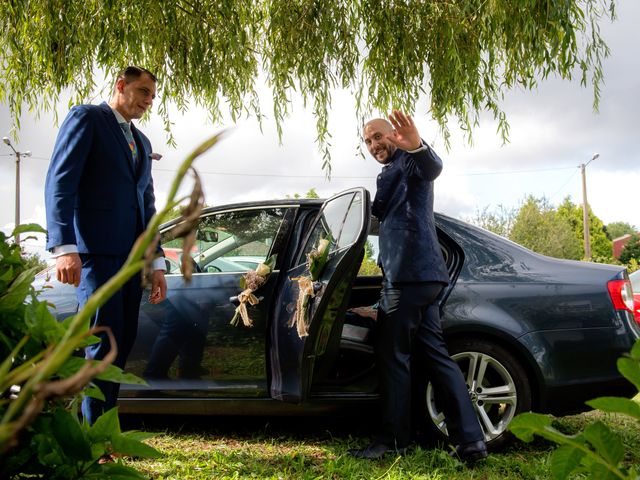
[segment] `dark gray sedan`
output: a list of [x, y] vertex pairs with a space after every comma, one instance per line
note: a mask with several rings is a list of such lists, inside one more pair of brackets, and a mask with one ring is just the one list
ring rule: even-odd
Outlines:
[[[375, 221], [369, 216], [369, 192], [360, 188], [343, 192], [325, 201], [293, 199], [228, 205], [204, 210], [198, 227], [196, 244], [190, 255], [195, 272], [190, 283], [185, 282], [179, 270], [181, 246], [171, 235], [171, 222], [163, 227], [162, 243], [167, 253], [168, 300], [158, 305], [142, 304], [137, 341], [125, 369], [147, 380], [148, 386], [123, 386], [119, 403], [121, 412], [200, 414], [310, 414], [375, 404], [378, 398], [372, 339], [375, 334], [374, 306], [381, 290], [381, 276], [376, 268], [377, 232]], [[633, 314], [633, 302], [628, 275], [623, 267], [553, 259], [532, 252], [501, 237], [438, 213], [436, 219], [441, 247], [452, 282], [441, 297], [442, 323], [452, 357], [460, 364], [489, 447], [495, 449], [508, 438], [506, 427], [516, 413], [531, 410], [562, 415], [586, 409], [583, 401], [601, 395], [631, 395], [635, 389], [616, 372], [616, 359], [631, 348], [640, 331]], [[306, 311], [309, 335], [301, 338], [290, 322], [296, 310], [298, 284], [294, 279], [307, 273], [307, 254], [317, 246], [319, 237], [332, 238], [328, 260]], [[416, 364], [412, 373], [414, 377], [414, 416], [417, 430], [446, 435], [445, 419], [427, 379]], [[274, 253], [278, 255], [274, 271], [256, 293], [260, 303], [247, 309], [254, 326], [230, 325], [241, 289], [240, 278]], [[55, 305], [59, 319], [74, 313], [77, 307], [72, 287], [57, 284], [45, 294]]]

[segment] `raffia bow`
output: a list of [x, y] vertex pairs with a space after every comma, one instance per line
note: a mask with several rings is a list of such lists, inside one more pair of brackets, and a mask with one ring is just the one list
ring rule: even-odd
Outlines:
[[295, 325], [298, 334], [300, 338], [308, 336], [308, 328], [306, 320], [306, 312], [309, 299], [315, 296], [313, 285], [313, 282], [310, 276], [301, 276], [290, 279], [298, 282], [299, 289], [299, 293], [296, 306], [296, 310], [288, 325], [290, 327]]
[[243, 325], [247, 327], [253, 327], [253, 321], [249, 316], [247, 307], [247, 303], [253, 306], [257, 305], [259, 303], [259, 299], [254, 295], [252, 289], [246, 289], [237, 296], [239, 303], [238, 307], [236, 308], [236, 312], [232, 320], [231, 319], [231, 324], [235, 326], [239, 323], [238, 317], [242, 318]]

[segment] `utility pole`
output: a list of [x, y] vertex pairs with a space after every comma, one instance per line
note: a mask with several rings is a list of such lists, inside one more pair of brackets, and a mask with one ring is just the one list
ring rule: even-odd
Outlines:
[[591, 259], [590, 232], [588, 210], [586, 178], [586, 166], [599, 157], [599, 153], [595, 153], [589, 162], [581, 164], [582, 185], [583, 201], [583, 227], [584, 251], [585, 259], [590, 261]]
[[[15, 228], [20, 224], [20, 161], [21, 157], [30, 157], [32, 152], [28, 151], [23, 153], [15, 150], [8, 137], [3, 137], [3, 142], [11, 148], [15, 155], [16, 160], [15, 187]], [[15, 238], [15, 243], [18, 245], [20, 241], [20, 235], [16, 233]]]

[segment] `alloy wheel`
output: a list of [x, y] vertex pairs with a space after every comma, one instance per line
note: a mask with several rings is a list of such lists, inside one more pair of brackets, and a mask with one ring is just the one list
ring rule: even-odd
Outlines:
[[[516, 414], [518, 399], [516, 384], [506, 367], [495, 358], [485, 353], [466, 351], [452, 355], [462, 372], [465, 379], [471, 400], [484, 433], [487, 444], [505, 433], [507, 426]], [[427, 409], [433, 423], [443, 434], [448, 435], [444, 415], [435, 398], [433, 386], [430, 382], [427, 388]]]

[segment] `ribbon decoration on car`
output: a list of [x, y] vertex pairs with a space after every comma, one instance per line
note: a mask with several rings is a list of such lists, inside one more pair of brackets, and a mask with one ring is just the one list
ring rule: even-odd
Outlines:
[[300, 338], [308, 336], [308, 326], [307, 315], [310, 299], [315, 297], [316, 291], [314, 284], [320, 276], [328, 259], [331, 242], [331, 235], [319, 240], [317, 248], [312, 249], [307, 255], [307, 267], [309, 274], [290, 279], [298, 282], [299, 292], [296, 304], [296, 310], [288, 324], [289, 328], [295, 326], [298, 334]]
[[257, 305], [259, 303], [259, 299], [253, 294], [253, 290], [248, 288], [241, 292], [238, 296], [239, 305], [236, 309], [236, 313], [233, 318], [231, 322], [234, 326], [238, 324], [237, 318], [238, 312], [242, 320], [243, 325], [249, 327], [253, 326], [253, 322], [249, 316], [247, 307], [247, 303], [253, 306]]
[[273, 254], [265, 262], [258, 265], [255, 270], [248, 271], [240, 279], [240, 286], [243, 290], [239, 293], [237, 297], [239, 304], [236, 309], [233, 317], [230, 322], [234, 326], [238, 325], [241, 319], [244, 327], [253, 327], [253, 320], [250, 318], [247, 305], [254, 306], [258, 304], [260, 299], [253, 293], [266, 283], [268, 277], [271, 273], [275, 265], [277, 255]]

